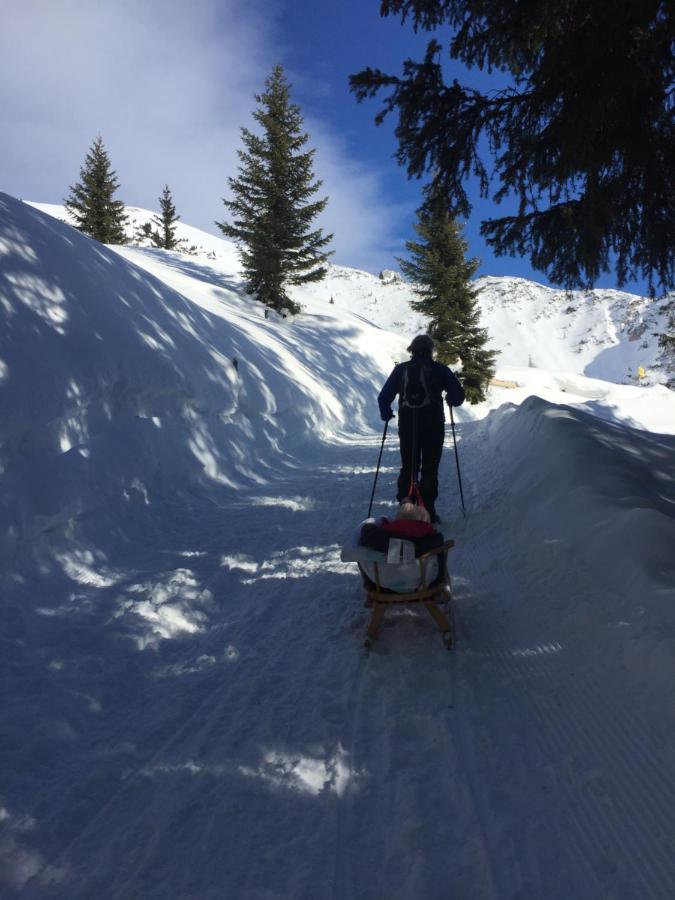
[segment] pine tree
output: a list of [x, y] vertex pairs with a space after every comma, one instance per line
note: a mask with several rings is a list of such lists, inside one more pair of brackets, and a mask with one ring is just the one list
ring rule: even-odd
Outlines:
[[670, 389], [675, 389], [675, 296], [671, 295], [670, 299], [666, 306], [667, 319], [666, 320], [666, 330], [659, 338], [659, 345], [662, 351], [662, 363], [669, 374], [667, 385]]
[[479, 260], [465, 258], [468, 246], [461, 232], [461, 226], [452, 218], [443, 204], [430, 200], [418, 210], [418, 220], [415, 229], [421, 240], [406, 242], [406, 248], [413, 259], [398, 259], [403, 274], [410, 280], [419, 299], [412, 302], [412, 308], [430, 318], [429, 332], [436, 344], [438, 360], [448, 365], [462, 363], [462, 379], [469, 402], [476, 403], [484, 400], [489, 381], [494, 375], [494, 363], [496, 352], [485, 349], [489, 334], [479, 325], [480, 313], [477, 300], [477, 291], [469, 283], [479, 264]]
[[[673, 43], [675, 8], [663, 0], [579, 0], [526, 2], [503, 0], [381, 0], [381, 15], [397, 15], [432, 36], [422, 61], [405, 60], [401, 77], [370, 68], [350, 77], [351, 86], [359, 101], [389, 90], [376, 120], [379, 124], [389, 112], [397, 113], [398, 158], [413, 178], [437, 173], [454, 216], [469, 217], [471, 206], [464, 184], [476, 176], [482, 196], [499, 201], [510, 195], [519, 202], [514, 214], [484, 220], [480, 230], [498, 255], [528, 255], [533, 266], [567, 288], [590, 286], [602, 272], [615, 267], [618, 285], [640, 276], [669, 290], [675, 282], [675, 193], [673, 179]], [[504, 89], [484, 91], [445, 79], [444, 49], [437, 38], [449, 34], [449, 55], [470, 67], [500, 72]]]
[[180, 216], [177, 215], [169, 186], [165, 185], [163, 192], [159, 199], [160, 209], [160, 215], [153, 217], [152, 223], [157, 227], [152, 234], [152, 240], [155, 247], [167, 250], [171, 250], [175, 249], [180, 245], [181, 241], [176, 238], [176, 230], [175, 223], [180, 220]]
[[325, 262], [331, 254], [324, 249], [334, 235], [324, 235], [321, 228], [312, 228], [313, 219], [327, 206], [328, 198], [309, 202], [322, 185], [313, 175], [313, 150], [302, 150], [309, 137], [302, 129], [303, 121], [299, 107], [290, 102], [290, 88], [281, 66], [276, 66], [266, 82], [266, 91], [255, 98], [260, 107], [252, 114], [261, 128], [258, 135], [245, 128], [241, 129], [244, 148], [238, 152], [240, 163], [238, 177], [228, 179], [233, 199], [223, 201], [230, 213], [233, 222], [216, 223], [224, 234], [237, 242], [248, 287], [266, 305], [278, 311], [299, 312], [299, 307], [286, 295], [286, 286], [322, 280], [326, 273]]
[[80, 181], [70, 188], [70, 196], [65, 202], [66, 209], [71, 213], [75, 220], [77, 228], [102, 243], [115, 244], [123, 244], [127, 242], [125, 231], [127, 220], [123, 201], [113, 200], [113, 195], [119, 186], [115, 171], [111, 170], [109, 158], [99, 134], [94, 141], [80, 170]]

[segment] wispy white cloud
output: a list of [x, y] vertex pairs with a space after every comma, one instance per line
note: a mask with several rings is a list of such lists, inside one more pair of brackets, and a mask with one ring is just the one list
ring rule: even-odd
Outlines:
[[[101, 133], [121, 183], [119, 195], [127, 204], [155, 208], [164, 183], [170, 183], [182, 221], [212, 231], [226, 213], [219, 199], [227, 192], [227, 176], [235, 173], [241, 125], [250, 126], [255, 93], [259, 92], [273, 64], [284, 59], [279, 20], [284, 4], [267, 0], [151, 0], [141, 3], [131, 0], [5, 0], [0, 38], [0, 124], [5, 139], [0, 143], [0, 167], [4, 190], [28, 199], [59, 203], [77, 178], [80, 166], [95, 134]], [[396, 225], [400, 209], [382, 195], [380, 175], [354, 159], [327, 120], [306, 121], [316, 151], [315, 167], [331, 200], [321, 223], [335, 234], [336, 261], [371, 269], [386, 264], [397, 245]]]
[[366, 269], [394, 267], [394, 255], [402, 252], [402, 241], [396, 224], [405, 216], [412, 218], [413, 208], [390, 199], [382, 194], [382, 179], [379, 173], [350, 156], [347, 148], [323, 123], [307, 119], [306, 124], [312, 138], [312, 146], [316, 147], [315, 168], [318, 176], [323, 180], [322, 195], [330, 197], [322, 220], [328, 231], [335, 233], [336, 262]]

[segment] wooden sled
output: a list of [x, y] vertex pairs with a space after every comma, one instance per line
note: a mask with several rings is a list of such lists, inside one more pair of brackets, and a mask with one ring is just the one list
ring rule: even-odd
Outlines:
[[[454, 545], [454, 540], [448, 540], [440, 546], [417, 558], [420, 568], [420, 586], [413, 592], [396, 592], [381, 587], [378, 564], [374, 563], [375, 582], [367, 575], [360, 562], [359, 566], [366, 595], [366, 606], [372, 607], [372, 613], [364, 645], [369, 648], [375, 639], [388, 607], [423, 605], [434, 620], [442, 634], [444, 643], [449, 650], [452, 646], [453, 638], [451, 622], [439, 605], [452, 599], [451, 587], [447, 563], [447, 553]], [[434, 583], [428, 583], [429, 560], [436, 555], [443, 555], [443, 576]]]

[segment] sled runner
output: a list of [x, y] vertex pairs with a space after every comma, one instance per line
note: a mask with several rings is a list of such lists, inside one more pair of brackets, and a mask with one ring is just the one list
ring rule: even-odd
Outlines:
[[[454, 540], [449, 540], [419, 557], [415, 560], [419, 564], [420, 576], [419, 586], [415, 590], [407, 592], [399, 592], [382, 586], [380, 578], [380, 563], [373, 562], [375, 581], [368, 575], [362, 563], [358, 563], [366, 596], [366, 605], [372, 608], [371, 618], [367, 629], [366, 646], [370, 646], [376, 637], [387, 608], [394, 607], [423, 605], [434, 620], [442, 634], [444, 643], [449, 649], [452, 645], [453, 636], [450, 620], [438, 604], [451, 601], [451, 588], [447, 565], [447, 553], [454, 545]], [[431, 577], [433, 570], [430, 564], [434, 557], [439, 558], [435, 577]]]

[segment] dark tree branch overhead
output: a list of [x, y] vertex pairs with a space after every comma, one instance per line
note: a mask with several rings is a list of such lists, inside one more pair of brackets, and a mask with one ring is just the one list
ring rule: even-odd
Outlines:
[[[661, 0], [521, 0], [381, 0], [381, 15], [397, 15], [417, 31], [449, 28], [449, 55], [471, 67], [509, 73], [512, 87], [487, 94], [443, 79], [441, 30], [430, 40], [423, 61], [405, 60], [401, 77], [368, 68], [350, 77], [351, 88], [359, 101], [385, 93], [378, 124], [390, 113], [397, 113], [398, 159], [412, 178], [432, 174], [436, 185], [445, 195], [451, 215], [467, 216], [472, 208], [465, 188], [468, 178], [477, 177], [482, 195], [499, 202], [511, 194], [518, 199], [518, 214], [483, 221], [481, 231], [498, 255], [529, 255], [533, 265], [566, 287], [586, 287], [615, 265], [618, 283], [643, 276], [650, 285], [670, 289], [675, 285], [675, 128], [673, 122], [675, 70], [675, 26], [673, 5]], [[490, 154], [481, 153], [482, 139], [487, 138]]]

